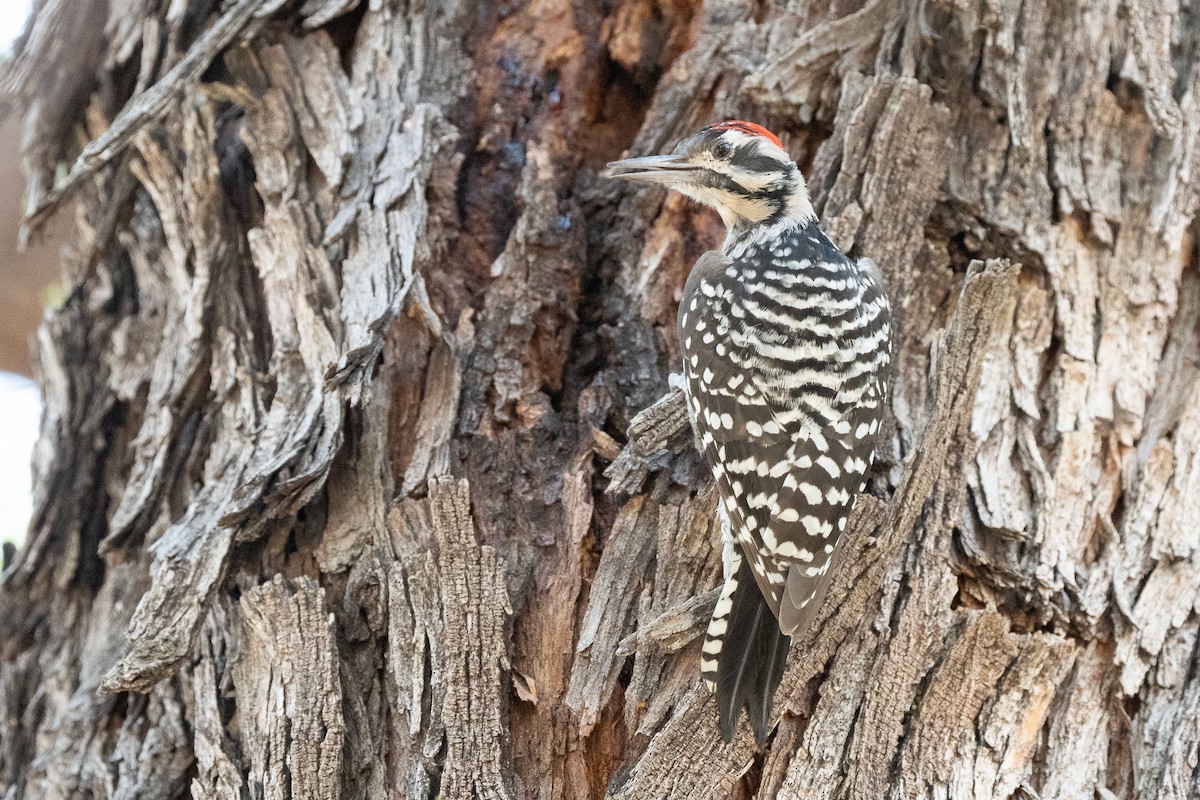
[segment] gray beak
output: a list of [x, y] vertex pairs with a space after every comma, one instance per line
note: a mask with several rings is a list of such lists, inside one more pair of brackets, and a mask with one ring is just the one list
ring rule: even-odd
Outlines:
[[698, 170], [691, 162], [687, 154], [672, 154], [625, 159], [608, 163], [604, 176], [656, 183], [676, 184], [689, 182]]

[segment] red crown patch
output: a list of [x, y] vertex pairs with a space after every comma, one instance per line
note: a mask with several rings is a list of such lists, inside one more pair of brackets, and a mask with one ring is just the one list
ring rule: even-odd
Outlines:
[[739, 120], [728, 120], [711, 126], [712, 129], [721, 131], [730, 130], [736, 130], [751, 135], [764, 137], [782, 149], [783, 146], [781, 140], [773, 133], [764, 127], [755, 123]]

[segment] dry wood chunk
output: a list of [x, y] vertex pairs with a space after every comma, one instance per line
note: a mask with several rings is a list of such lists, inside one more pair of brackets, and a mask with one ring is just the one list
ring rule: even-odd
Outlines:
[[690, 429], [684, 392], [675, 389], [635, 416], [629, 427], [629, 441], [618, 457], [604, 472], [609, 481], [608, 494], [631, 493], [637, 490], [650, 472], [665, 467], [671, 454], [680, 452], [689, 440], [684, 437]]

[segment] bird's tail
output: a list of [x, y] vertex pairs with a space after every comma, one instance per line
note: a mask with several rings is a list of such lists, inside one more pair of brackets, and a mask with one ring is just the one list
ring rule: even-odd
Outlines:
[[740, 709], [745, 706], [758, 743], [762, 745], [767, 735], [773, 698], [782, 675], [791, 639], [782, 633], [777, 620], [760, 591], [748, 566], [736, 545], [732, 575], [726, 582], [711, 619], [702, 651], [701, 672], [710, 690], [716, 692], [722, 739], [731, 742]]

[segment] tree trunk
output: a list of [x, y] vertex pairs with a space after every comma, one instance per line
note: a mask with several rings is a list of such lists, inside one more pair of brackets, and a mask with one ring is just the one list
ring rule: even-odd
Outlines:
[[[25, 118], [31, 231], [58, 209], [76, 215], [62, 304], [40, 328], [36, 358], [47, 407], [35, 460], [36, 510], [26, 545], [7, 566], [0, 591], [0, 797], [21, 798], [1049, 798], [1200, 798], [1200, 288], [1193, 223], [1200, 198], [1200, 6], [1190, 0], [793, 0], [785, 6], [747, 0], [427, 0], [44, 0], [0, 81], [5, 107]], [[869, 495], [861, 498], [821, 620], [792, 647], [771, 741], [758, 751], [745, 724], [730, 746], [718, 740], [714, 702], [698, 680], [699, 642], [722, 570], [714, 493], [666, 378], [676, 366], [675, 304], [691, 263], [723, 236], [716, 216], [663, 193], [601, 179], [599, 168], [619, 155], [663, 153], [705, 121], [748, 117], [778, 131], [804, 171], [824, 226], [843, 248], [881, 264], [899, 319], [892, 411]]]

